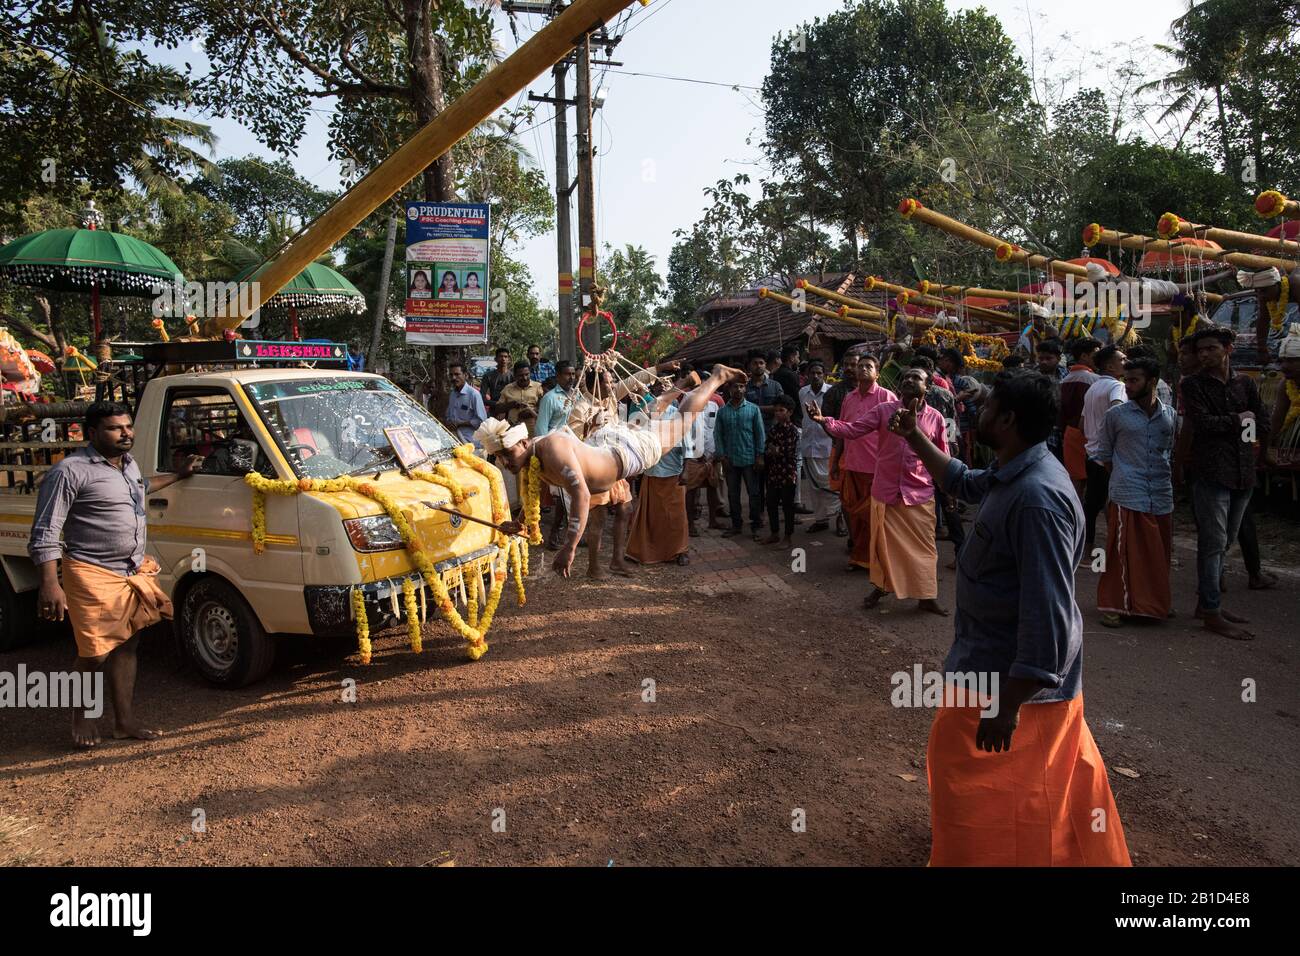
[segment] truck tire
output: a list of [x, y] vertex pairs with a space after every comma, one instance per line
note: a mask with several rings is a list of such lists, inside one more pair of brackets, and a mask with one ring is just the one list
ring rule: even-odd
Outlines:
[[270, 671], [275, 655], [275, 643], [266, 633], [252, 610], [233, 586], [218, 577], [206, 577], [186, 590], [177, 619], [178, 636], [185, 656], [204, 678], [217, 686], [235, 688], [246, 686], [262, 679]]

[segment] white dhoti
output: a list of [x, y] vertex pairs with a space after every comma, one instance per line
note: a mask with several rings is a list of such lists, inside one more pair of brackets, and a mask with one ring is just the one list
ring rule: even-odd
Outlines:
[[629, 480], [641, 474], [657, 463], [662, 456], [662, 447], [657, 433], [651, 428], [634, 429], [621, 422], [611, 422], [586, 437], [585, 443], [592, 447], [605, 449], [615, 456], [620, 468], [620, 478]]
[[803, 475], [807, 480], [811, 489], [811, 505], [814, 509], [814, 522], [828, 522], [840, 513], [840, 499], [838, 494], [830, 488], [830, 458], [821, 458], [803, 457]]

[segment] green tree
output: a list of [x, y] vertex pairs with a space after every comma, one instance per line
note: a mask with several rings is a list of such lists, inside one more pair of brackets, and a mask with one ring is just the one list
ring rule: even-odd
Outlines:
[[984, 9], [950, 12], [941, 0], [854, 0], [825, 18], [818, 18], [773, 43], [770, 70], [762, 88], [766, 107], [766, 151], [780, 177], [801, 184], [814, 220], [834, 224], [856, 258], [864, 232], [869, 246], [901, 250], [900, 223], [894, 212], [896, 202], [936, 176], [937, 170], [892, 161], [923, 122], [933, 122], [943, 108], [962, 126], [974, 115], [1010, 120], [1032, 109], [1029, 82], [1021, 61], [998, 20]]
[[[186, 177], [213, 168], [203, 152], [215, 143], [209, 126], [162, 112], [183, 110], [192, 105], [192, 92], [186, 77], [174, 69], [151, 63], [141, 52], [125, 50], [116, 42], [126, 31], [120, 19], [140, 14], [128, 3], [105, 4], [105, 9], [50, 0], [14, 1], [0, 6], [0, 34], [6, 39], [0, 50], [0, 195], [16, 201], [40, 193], [66, 200], [81, 194], [83, 181], [96, 191], [123, 189], [132, 179], [153, 195], [178, 193]], [[0, 222], [0, 231], [11, 232], [17, 228], [17, 206], [0, 204], [9, 217]]]

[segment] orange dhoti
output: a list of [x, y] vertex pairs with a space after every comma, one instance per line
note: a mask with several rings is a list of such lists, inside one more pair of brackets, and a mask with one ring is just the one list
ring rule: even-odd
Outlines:
[[172, 604], [155, 580], [160, 567], [152, 557], [146, 557], [139, 572], [128, 577], [92, 564], [65, 557], [62, 564], [62, 581], [79, 656], [83, 658], [98, 658], [110, 653], [139, 631], [174, 615]]
[[632, 518], [626, 554], [643, 565], [671, 561], [689, 550], [689, 542], [685, 500], [685, 486], [680, 483], [678, 477], [660, 477], [642, 476], [636, 510]]
[[872, 525], [872, 508], [871, 487], [874, 475], [841, 469], [841, 497], [842, 511], [849, 525], [853, 547], [850, 557], [851, 564], [867, 569], [871, 567], [870, 549]]
[[1082, 694], [1069, 701], [1022, 705], [1009, 751], [989, 753], [976, 748], [979, 707], [942, 707], [937, 711], [928, 740], [927, 769], [931, 802], [932, 866], [1131, 866], [1125, 838], [1103, 760], [1084, 718]]
[[1098, 609], [1103, 612], [1164, 620], [1171, 609], [1170, 571], [1172, 547], [1170, 514], [1156, 515], [1129, 510], [1112, 502], [1108, 504], [1106, 562], [1098, 587]]
[[935, 541], [935, 504], [933, 499], [918, 505], [886, 504], [873, 498], [871, 502], [871, 523], [870, 556], [871, 584], [899, 598], [937, 599], [937, 549]]
[[1081, 429], [1073, 426], [1066, 426], [1063, 435], [1063, 461], [1071, 478], [1076, 481], [1083, 481], [1087, 479], [1087, 456], [1085, 442], [1085, 437]]

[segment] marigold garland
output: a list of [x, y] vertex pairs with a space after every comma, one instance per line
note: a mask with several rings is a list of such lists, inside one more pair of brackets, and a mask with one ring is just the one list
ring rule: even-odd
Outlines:
[[529, 465], [527, 479], [523, 489], [525, 526], [530, 543], [540, 545], [543, 541], [541, 531], [540, 513], [541, 509], [541, 466], [539, 460], [535, 457], [531, 457]]
[[361, 664], [370, 665], [372, 657], [372, 646], [369, 635], [369, 628], [363, 588], [353, 588], [351, 597], [356, 629]]
[[1189, 336], [1195, 331], [1201, 317], [1199, 312], [1193, 316], [1194, 317], [1186, 330], [1182, 330], [1177, 327], [1172, 328], [1172, 336], [1175, 345], [1178, 345], [1182, 338]]
[[1270, 329], [1275, 332], [1281, 332], [1283, 328], [1283, 321], [1289, 305], [1289, 277], [1284, 273], [1281, 277], [1279, 296], [1276, 303], [1265, 302], [1270, 319]]
[[518, 602], [519, 606], [524, 606], [526, 602], [526, 596], [522, 574], [523, 559], [522, 554], [523, 549], [527, 548], [527, 544], [519, 539], [511, 539], [511, 564]]
[[402, 586], [411, 650], [417, 654], [422, 653], [422, 631], [414, 584], [411, 579], [408, 577], [403, 579]]
[[[253, 491], [253, 538], [255, 553], [262, 553], [265, 547], [265, 495], [290, 496], [306, 492], [353, 491], [379, 503], [398, 531], [411, 560], [432, 592], [442, 617], [466, 642], [469, 659], [477, 660], [489, 649], [485, 637], [497, 609], [509, 570], [511, 553], [521, 567], [524, 560], [504, 533], [497, 532], [493, 540], [505, 553], [498, 572], [496, 558], [492, 561], [493, 585], [481, 618], [473, 624], [467, 623], [457, 611], [445, 583], [415, 536], [413, 529], [397, 502], [373, 483], [348, 476], [328, 479], [275, 480], [251, 471], [243, 478]], [[453, 450], [455, 457], [489, 479], [494, 522], [499, 524], [507, 519], [509, 513], [503, 482], [498, 471], [474, 455], [472, 445], [462, 445]], [[458, 493], [463, 500], [465, 493], [444, 464], [435, 469], [437, 483], [447, 486], [455, 499]], [[370, 661], [370, 649], [368, 625], [363, 614], [358, 623], [358, 638], [364, 664]], [[520, 606], [527, 600], [521, 579], [516, 578]], [[354, 588], [353, 605], [355, 610], [359, 599], [364, 612], [364, 597]], [[408, 616], [414, 596], [407, 603]], [[413, 475], [412, 480], [430, 480]], [[413, 634], [413, 649], [419, 650]]]

